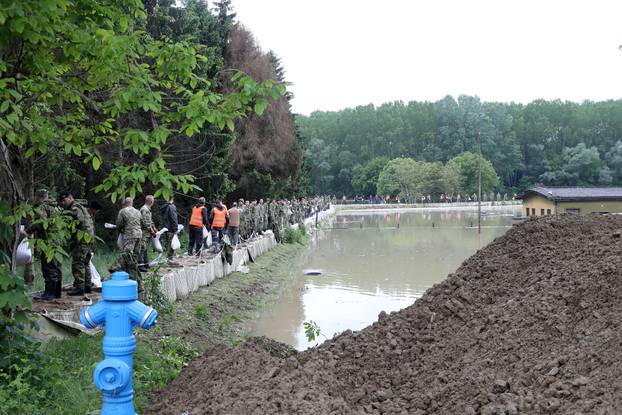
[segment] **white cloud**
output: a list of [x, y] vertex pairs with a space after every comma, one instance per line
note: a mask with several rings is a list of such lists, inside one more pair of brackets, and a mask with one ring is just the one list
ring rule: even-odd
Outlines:
[[397, 100], [437, 100], [446, 95], [472, 94], [487, 101], [526, 102], [539, 98], [579, 101], [622, 98], [622, 53], [618, 48], [622, 43], [619, 19], [622, 14], [622, 1], [502, 0], [387, 0], [383, 1], [357, 0], [233, 0], [239, 20], [253, 32], [263, 49], [273, 49], [282, 59], [296, 99], [292, 102], [295, 111], [306, 114], [314, 110], [333, 110], [371, 103], [377, 104]]

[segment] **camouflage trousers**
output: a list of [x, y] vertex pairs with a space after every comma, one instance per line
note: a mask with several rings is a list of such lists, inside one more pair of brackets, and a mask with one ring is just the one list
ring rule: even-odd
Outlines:
[[72, 261], [71, 269], [74, 280], [73, 285], [75, 289], [85, 289], [91, 285], [91, 275], [89, 265], [92, 253], [92, 246], [89, 244], [79, 244], [70, 251]]
[[140, 255], [138, 261], [139, 265], [142, 264], [145, 266], [149, 263], [148, 252], [149, 247], [152, 239], [151, 235], [147, 235], [142, 237], [140, 241]]
[[117, 258], [116, 264], [111, 267], [115, 270], [122, 270], [128, 273], [131, 279], [137, 282], [138, 286], [138, 293], [142, 292], [142, 278], [138, 268], [138, 261], [141, 253], [142, 243], [142, 238], [132, 238], [130, 239], [124, 239], [124, 243]]

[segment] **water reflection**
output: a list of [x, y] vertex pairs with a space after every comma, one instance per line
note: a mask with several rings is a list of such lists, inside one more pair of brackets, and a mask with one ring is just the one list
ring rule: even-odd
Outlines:
[[[253, 334], [264, 335], [289, 344], [301, 350], [316, 344], [307, 342], [302, 325], [304, 321], [315, 320], [327, 337], [347, 329], [361, 329], [376, 320], [380, 311], [395, 311], [409, 305], [428, 288], [441, 281], [479, 248], [505, 232], [511, 224], [511, 217], [515, 209], [487, 211], [482, 220], [482, 234], [477, 234], [477, 213], [473, 211], [421, 211], [346, 213], [337, 216], [333, 229], [312, 241], [306, 260], [298, 272], [298, 276], [286, 287], [276, 303], [266, 308], [254, 323]], [[320, 275], [304, 275], [304, 269], [322, 270]]]

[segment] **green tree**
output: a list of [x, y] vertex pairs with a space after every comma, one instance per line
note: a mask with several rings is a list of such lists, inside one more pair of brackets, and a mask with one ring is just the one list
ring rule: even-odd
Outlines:
[[481, 182], [482, 194], [489, 193], [494, 190], [499, 186], [500, 182], [499, 178], [493, 167], [492, 163], [476, 153], [466, 152], [449, 160], [446, 168], [458, 174], [460, 178], [458, 191], [464, 194], [478, 194], [478, 189], [479, 169], [478, 164], [481, 164]]
[[380, 173], [389, 161], [388, 157], [378, 157], [369, 161], [363, 165], [358, 164], [353, 168], [352, 175], [352, 186], [353, 190], [356, 194], [366, 196], [375, 195], [377, 190], [376, 187]]
[[541, 178], [546, 184], [573, 186], [583, 186], [597, 184], [610, 184], [612, 179], [611, 171], [600, 158], [599, 152], [596, 147], [587, 147], [584, 142], [579, 144], [571, 148], [565, 148], [562, 153], [561, 162], [558, 168], [553, 168], [542, 175]]

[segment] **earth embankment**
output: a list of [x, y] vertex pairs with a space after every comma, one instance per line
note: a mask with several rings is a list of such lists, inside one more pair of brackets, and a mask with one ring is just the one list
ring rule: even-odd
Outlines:
[[622, 414], [622, 334], [620, 330], [622, 307], [620, 215], [593, 216], [550, 216], [527, 221], [515, 227], [467, 260], [442, 283], [436, 285], [411, 306], [390, 315], [381, 313], [377, 322], [358, 332], [345, 332], [314, 349], [291, 355], [264, 339], [252, 339], [234, 348], [208, 353], [193, 361], [169, 387], [152, 396], [149, 413], [156, 414], [395, 414]]

